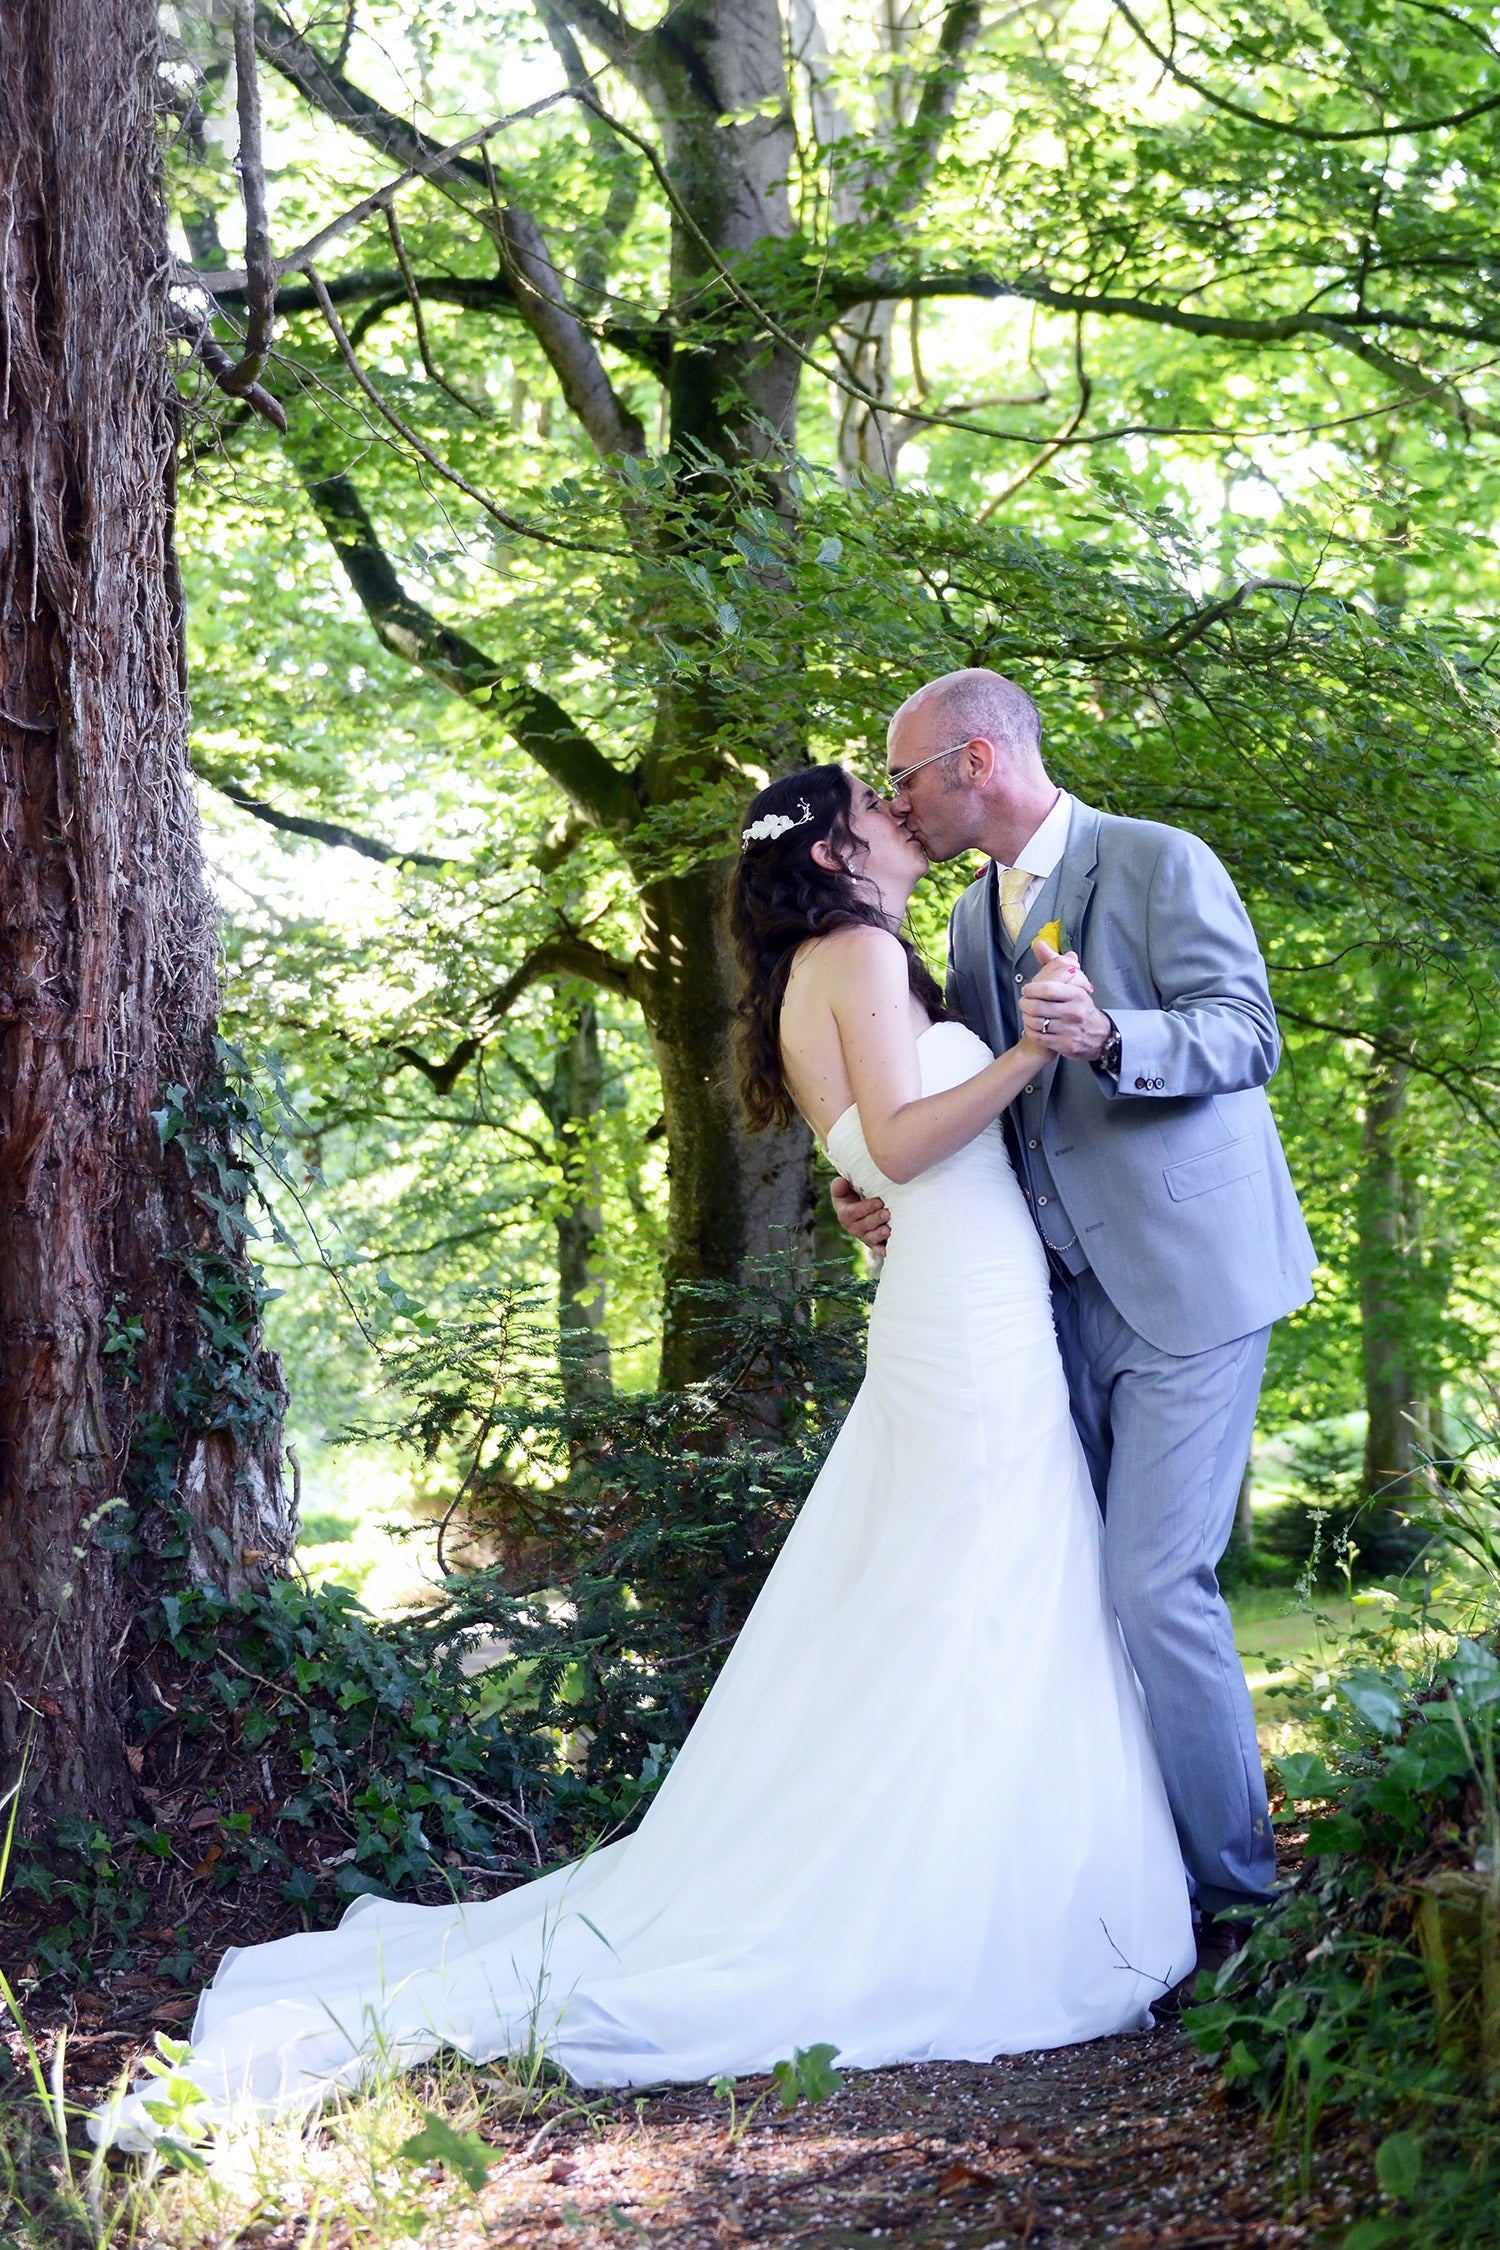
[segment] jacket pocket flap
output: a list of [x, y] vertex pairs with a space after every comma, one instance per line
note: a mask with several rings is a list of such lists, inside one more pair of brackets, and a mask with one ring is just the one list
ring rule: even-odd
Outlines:
[[1243, 1138], [1220, 1148], [1213, 1149], [1165, 1168], [1163, 1175], [1169, 1195], [1175, 1200], [1185, 1200], [1249, 1176], [1262, 1169], [1256, 1148], [1250, 1140]]

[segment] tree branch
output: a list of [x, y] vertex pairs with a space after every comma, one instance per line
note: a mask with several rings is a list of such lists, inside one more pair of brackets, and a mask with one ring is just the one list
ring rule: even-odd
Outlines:
[[983, 11], [979, 0], [949, 0], [940, 30], [935, 59], [927, 74], [911, 129], [910, 141], [918, 156], [918, 178], [910, 184], [913, 197], [929, 175], [951, 115], [963, 77], [963, 64], [980, 31]]
[[304, 268], [312, 289], [342, 359], [364, 396], [411, 450], [437, 474], [478, 504], [497, 524], [519, 536], [572, 551], [593, 553], [617, 552], [567, 538], [507, 512], [450, 465], [390, 406], [361, 364], [317, 271], [310, 263]]
[[507, 673], [471, 641], [444, 624], [407, 592], [384, 550], [355, 485], [343, 474], [321, 477], [304, 468], [305, 488], [352, 588], [383, 645], [452, 692], [491, 710], [527, 755], [557, 784], [580, 815], [593, 825], [623, 836], [639, 820], [641, 808], [629, 778], [610, 762], [550, 696]]
[[551, 363], [569, 407], [602, 457], [645, 454], [642, 424], [615, 392], [590, 334], [566, 302], [561, 279], [534, 219], [517, 207], [502, 205], [494, 194], [490, 165], [445, 153], [423, 133], [361, 91], [264, 4], [257, 9], [257, 36], [264, 56], [323, 113], [397, 161], [464, 190], [479, 189], [489, 197], [490, 209], [475, 214], [494, 240], [511, 281], [518, 308]]
[[[487, 405], [475, 402], [446, 379], [435, 364], [427, 328], [421, 292], [413, 270], [393, 202], [387, 202], [383, 208], [389, 238], [402, 278], [413, 321], [423, 366], [430, 380], [464, 409], [479, 419], [490, 419], [490, 410]], [[324, 285], [323, 302], [331, 304]]]
[[420, 851], [405, 851], [339, 823], [286, 812], [209, 772], [200, 777], [238, 808], [279, 831], [306, 837], [336, 848], [346, 848], [380, 863], [409, 864], [438, 869], [459, 869], [466, 863], [453, 858]]
[[446, 1096], [469, 1063], [481, 1053], [488, 1039], [525, 992], [536, 982], [559, 975], [576, 977], [623, 998], [635, 998], [633, 965], [571, 933], [563, 933], [544, 940], [526, 956], [514, 972], [479, 1003], [484, 1029], [461, 1040], [442, 1062], [435, 1063], [407, 1044], [382, 1041], [406, 1063], [420, 1072], [440, 1096]]
[[261, 115], [254, 32], [254, 0], [235, 0], [234, 41], [239, 131], [238, 166], [245, 217], [246, 245], [247, 323], [240, 361], [217, 377], [220, 389], [231, 396], [244, 397], [254, 386], [268, 359], [274, 326], [276, 274], [270, 240], [263, 165]]
[[636, 30], [604, 0], [551, 0], [557, 15], [576, 32], [585, 38], [636, 86], [642, 74], [642, 50], [653, 34]]
[[[425, 301], [453, 305], [468, 311], [519, 315], [516, 291], [508, 273], [489, 275], [413, 274], [415, 285]], [[401, 272], [382, 268], [361, 268], [323, 277], [326, 294], [337, 307], [367, 301], [373, 306], [394, 307], [407, 295]], [[670, 372], [671, 342], [665, 328], [651, 329], [609, 319], [596, 325], [602, 340], [641, 363], [659, 380], [665, 381]], [[223, 307], [243, 308], [245, 301], [245, 279], [241, 271], [218, 272], [196, 268], [178, 270], [183, 283], [203, 291]], [[288, 278], [279, 282], [277, 312], [290, 317], [321, 309], [309, 284]]]
[[1279, 1019], [1305, 1029], [1363, 1045], [1381, 1058], [1399, 1063], [1443, 1086], [1460, 1108], [1472, 1112], [1495, 1138], [1500, 1141], [1500, 1114], [1476, 1096], [1473, 1073], [1445, 1068], [1424, 1059], [1414, 1050], [1386, 1040], [1358, 1026], [1336, 1024], [1296, 1012], [1277, 1001], [1276, 1010]]
[[1373, 139], [1387, 139], [1457, 127], [1500, 108], [1500, 94], [1491, 95], [1459, 111], [1442, 116], [1338, 130], [1321, 129], [1286, 119], [1268, 117], [1218, 94], [1202, 80], [1186, 72], [1152, 38], [1125, 0], [1112, 0], [1115, 7], [1147, 50], [1175, 82], [1194, 92], [1222, 112], [1261, 129], [1320, 144], [1343, 144]]
[[[1409, 395], [1439, 404], [1468, 426], [1488, 428], [1491, 424], [1476, 414], [1447, 379], [1430, 375], [1390, 352], [1361, 330], [1383, 324], [1378, 311], [1349, 319], [1308, 311], [1258, 317], [1196, 313], [1149, 298], [1108, 295], [1059, 288], [1034, 273], [1007, 278], [978, 269], [948, 274], [900, 277], [878, 275], [825, 277], [821, 289], [841, 308], [884, 298], [917, 299], [959, 294], [991, 299], [1012, 296], [1059, 311], [1110, 318], [1128, 318], [1202, 337], [1253, 343], [1275, 343], [1315, 335], [1355, 355], [1399, 385]], [[1500, 341], [1500, 329], [1491, 337], [1478, 330], [1464, 330], [1465, 341]], [[1417, 322], [1392, 314], [1390, 324], [1415, 329]]]

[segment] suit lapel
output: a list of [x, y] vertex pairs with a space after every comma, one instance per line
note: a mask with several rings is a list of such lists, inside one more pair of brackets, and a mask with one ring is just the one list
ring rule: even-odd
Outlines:
[[1084, 925], [1094, 886], [1101, 815], [1075, 798], [1068, 842], [1059, 870], [1056, 919], [1061, 923], [1065, 949], [1081, 952]]
[[1008, 965], [1003, 927], [998, 908], [998, 874], [996, 864], [991, 860], [981, 881], [979, 928], [974, 932], [981, 1001], [991, 1046], [1000, 1051], [1009, 1043], [1008, 1016], [1001, 984]]

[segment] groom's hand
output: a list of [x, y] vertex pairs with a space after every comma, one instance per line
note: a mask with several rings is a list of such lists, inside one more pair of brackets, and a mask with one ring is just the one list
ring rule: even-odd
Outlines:
[[863, 1198], [847, 1179], [840, 1177], [832, 1182], [831, 1195], [835, 1214], [840, 1224], [868, 1249], [882, 1252], [888, 1240], [890, 1231], [890, 1215], [887, 1207], [880, 1198]]
[[1092, 1062], [1098, 1059], [1109, 1043], [1115, 1029], [1110, 1018], [1096, 1007], [1092, 998], [1093, 986], [1082, 971], [1075, 953], [1060, 954], [1044, 940], [1038, 938], [1032, 948], [1041, 966], [1024, 990], [1021, 1001], [1022, 1023], [1028, 1036], [1056, 1055]]

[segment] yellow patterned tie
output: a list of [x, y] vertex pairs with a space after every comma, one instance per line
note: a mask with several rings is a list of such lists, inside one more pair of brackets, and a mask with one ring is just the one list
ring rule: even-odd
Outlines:
[[1013, 943], [1017, 940], [1025, 919], [1025, 897], [1034, 879], [1031, 872], [1021, 867], [1012, 867], [1004, 870], [1000, 878], [1000, 912], [1006, 931]]

